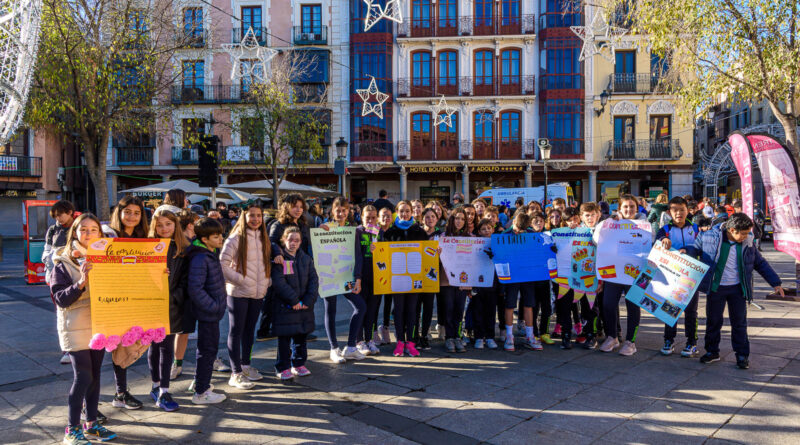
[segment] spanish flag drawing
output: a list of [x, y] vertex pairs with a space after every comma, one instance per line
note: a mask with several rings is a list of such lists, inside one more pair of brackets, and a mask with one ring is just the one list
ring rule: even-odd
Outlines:
[[598, 269], [601, 279], [607, 279], [614, 278], [618, 275], [616, 273], [615, 266], [613, 265], [601, 268]]

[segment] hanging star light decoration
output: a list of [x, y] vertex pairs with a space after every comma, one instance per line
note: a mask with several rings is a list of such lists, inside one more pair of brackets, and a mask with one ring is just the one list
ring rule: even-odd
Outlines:
[[[389, 95], [379, 91], [377, 86], [376, 79], [372, 76], [368, 76], [371, 77], [371, 81], [367, 89], [357, 89], [356, 91], [363, 101], [362, 113], [362, 117], [366, 116], [370, 114], [374, 114], [383, 120], [383, 103], [387, 101], [389, 97]], [[376, 104], [371, 104], [369, 101], [370, 96], [375, 96]]]
[[579, 58], [580, 62], [597, 54], [601, 54], [600, 48], [596, 44], [597, 36], [605, 36], [608, 25], [603, 17], [600, 9], [598, 9], [595, 14], [589, 26], [570, 26], [571, 31], [577, 35], [583, 42], [583, 44]]
[[438, 104], [434, 108], [434, 127], [444, 123], [448, 128], [452, 128], [452, 116], [457, 110], [456, 108], [448, 105], [444, 95], [442, 95]]
[[[267, 66], [268, 62], [278, 54], [278, 51], [268, 47], [261, 46], [252, 27], [249, 27], [239, 43], [235, 44], [222, 44], [223, 50], [229, 54], [233, 60], [231, 74], [231, 80], [235, 80], [240, 77], [249, 78], [257, 82], [263, 82], [266, 80]], [[254, 61], [251, 63], [242, 63], [248, 59]]]
[[367, 6], [367, 10], [365, 20], [365, 32], [372, 28], [379, 21], [383, 18], [399, 23], [403, 23], [402, 11], [402, 7], [399, 0], [387, 0], [385, 8], [378, 3], [379, 0], [363, 0]]
[[495, 122], [495, 117], [499, 111], [499, 107], [487, 100], [486, 105], [482, 109], [478, 111], [478, 125], [488, 122]]

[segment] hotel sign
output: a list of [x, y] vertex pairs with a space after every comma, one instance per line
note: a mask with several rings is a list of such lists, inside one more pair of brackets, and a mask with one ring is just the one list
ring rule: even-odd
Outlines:
[[[460, 173], [462, 170], [462, 166], [456, 165], [416, 165], [408, 166], [407, 164], [406, 168], [409, 173]], [[471, 173], [495, 173], [520, 172], [524, 171], [523, 165], [468, 165], [469, 171]]]

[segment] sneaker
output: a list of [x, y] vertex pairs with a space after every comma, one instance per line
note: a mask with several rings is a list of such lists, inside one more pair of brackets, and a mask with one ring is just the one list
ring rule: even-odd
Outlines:
[[70, 364], [71, 362], [70, 356], [68, 352], [64, 352], [61, 357], [60, 360], [60, 364], [65, 365]]
[[576, 339], [575, 343], [580, 344], [584, 344], [588, 338], [587, 335], [581, 334], [577, 336]]
[[178, 366], [173, 363], [170, 373], [170, 380], [173, 381], [177, 379], [178, 377], [182, 375], [182, 366]]
[[498, 346], [494, 339], [486, 339], [486, 347], [490, 349], [497, 349], [498, 347]]
[[575, 323], [573, 326], [572, 330], [572, 334], [576, 337], [582, 332], [583, 325], [581, 324], [583, 323]]
[[404, 355], [404, 343], [399, 341], [398, 341], [395, 348], [392, 354], [396, 357], [400, 357]]
[[175, 411], [179, 409], [179, 404], [173, 400], [172, 396], [168, 392], [164, 392], [166, 393], [160, 395], [156, 403], [156, 407], [160, 408], [167, 412], [171, 412]]
[[514, 338], [513, 336], [507, 336], [504, 341], [504, 350], [506, 351], [513, 352], [515, 351]]
[[370, 340], [367, 345], [370, 351], [371, 355], [379, 355], [381, 351], [380, 350], [373, 340]]
[[736, 355], [736, 364], [739, 369], [748, 369], [749, 367], [749, 360], [748, 356], [737, 354]]
[[572, 347], [571, 336], [567, 333], [566, 333], [562, 335], [562, 337], [560, 347], [562, 349], [568, 350], [573, 348]]
[[458, 353], [462, 353], [466, 352], [466, 349], [464, 344], [461, 339], [456, 338], [454, 342], [455, 344], [455, 348]]
[[[104, 415], [98, 410], [97, 413], [96, 419], [95, 421], [101, 424], [105, 424], [108, 420], [106, 416]], [[81, 422], [87, 422], [87, 416], [86, 414], [85, 403], [81, 411]]]
[[391, 342], [391, 336], [389, 327], [382, 325], [381, 325], [378, 330], [379, 330], [379, 337], [382, 345], [383, 344], [390, 344]]
[[229, 365], [219, 358], [216, 358], [213, 364], [213, 369], [214, 371], [223, 372], [229, 372], [231, 371], [231, 367]]
[[549, 334], [542, 334], [540, 338], [540, 341], [544, 344], [551, 345], [555, 344], [555, 342], [551, 337]]
[[425, 350], [430, 350], [431, 348], [430, 343], [427, 337], [428, 336], [424, 336], [420, 338], [418, 345], [418, 349]]
[[671, 340], [665, 340], [664, 344], [660, 351], [662, 355], [666, 356], [671, 355], [674, 351], [674, 342]]
[[620, 349], [619, 354], [625, 356], [630, 356], [634, 355], [637, 351], [637, 349], [635, 343], [626, 340]]
[[537, 338], [533, 337], [526, 337], [525, 342], [522, 344], [526, 347], [533, 350], [543, 350], [543, 347], [541, 343]]
[[721, 360], [720, 359], [720, 355], [717, 353], [708, 352], [705, 354], [699, 359], [701, 363], [707, 364]]
[[552, 338], [560, 338], [562, 330], [562, 329], [560, 324], [556, 324], [551, 335]]
[[606, 337], [606, 339], [603, 343], [599, 348], [601, 352], [607, 352], [605, 353], [611, 352], [618, 347], [619, 347], [619, 342], [617, 338], [613, 337]]
[[366, 342], [362, 341], [357, 343], [356, 348], [358, 352], [365, 356], [372, 355], [372, 353], [368, 346]]
[[681, 351], [681, 356], [690, 358], [696, 356], [698, 352], [698, 350], [696, 346], [695, 345], [687, 344], [685, 348]]
[[455, 339], [450, 338], [452, 339], [446, 339], [445, 342], [445, 347], [446, 351], [450, 353], [454, 353], [456, 350], [455, 343]]
[[484, 339], [476, 339], [474, 343], [474, 348], [477, 349], [484, 349]]
[[150, 395], [154, 402], [157, 402], [160, 394], [160, 387], [158, 386], [156, 386], [152, 388], [150, 392]]
[[122, 393], [117, 393], [114, 397], [112, 401], [112, 405], [116, 408], [123, 408], [127, 409], [132, 410], [138, 409], [142, 407], [142, 402], [135, 398], [127, 390]]
[[460, 339], [463, 345], [468, 345], [470, 342], [470, 337], [468, 336], [462, 336], [462, 338]]
[[89, 437], [97, 439], [103, 442], [109, 441], [114, 439], [117, 437], [116, 434], [107, 429], [96, 421], [91, 424], [84, 424], [84, 434]]
[[294, 378], [294, 374], [291, 369], [287, 369], [279, 373], [278, 371], [275, 376], [281, 380], [290, 380]]
[[[187, 392], [194, 393], [195, 393], [196, 385], [196, 381], [197, 380], [193, 379], [187, 389]], [[213, 390], [215, 385], [211, 384], [209, 386], [211, 390]]]
[[311, 371], [309, 370], [304, 366], [302, 366], [295, 368], [291, 368], [291, 373], [296, 376], [302, 377], [307, 376], [311, 374]]
[[66, 427], [65, 434], [62, 443], [66, 445], [88, 445], [92, 443], [85, 437], [82, 427]]
[[416, 348], [416, 346], [414, 342], [406, 342], [405, 345], [405, 349], [411, 357], [416, 357], [421, 356], [419, 352]]
[[257, 369], [251, 366], [247, 365], [242, 365], [242, 373], [248, 380], [253, 381], [257, 381], [262, 379], [263, 377]]
[[346, 362], [346, 359], [342, 356], [341, 351], [337, 348], [335, 348], [330, 350], [330, 352], [329, 357], [332, 362], [336, 364], [341, 364]]
[[192, 402], [195, 404], [202, 405], [215, 404], [220, 403], [226, 399], [226, 395], [221, 393], [214, 393], [211, 387], [207, 391], [202, 394], [195, 393], [192, 398]]
[[585, 342], [583, 344], [583, 348], [588, 350], [592, 350], [596, 349], [598, 345], [597, 338], [593, 335], [588, 335], [586, 338]]
[[362, 360], [367, 357], [359, 351], [356, 347], [351, 347], [349, 346], [344, 349], [342, 357], [347, 360]]
[[229, 386], [240, 389], [247, 390], [251, 389], [256, 385], [248, 379], [243, 373], [232, 373], [231, 377], [230, 377], [228, 382]]

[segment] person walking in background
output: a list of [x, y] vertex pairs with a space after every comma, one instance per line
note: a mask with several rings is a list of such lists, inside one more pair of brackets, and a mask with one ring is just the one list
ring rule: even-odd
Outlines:
[[[68, 232], [74, 220], [75, 209], [71, 202], [64, 200], [60, 200], [53, 205], [50, 210], [50, 216], [57, 222], [48, 228], [45, 238], [45, 244], [41, 260], [45, 265], [45, 281], [49, 286], [54, 266], [53, 257], [58, 249], [65, 246]], [[65, 365], [70, 363], [69, 353], [64, 351], [61, 358], [60, 363]]]

